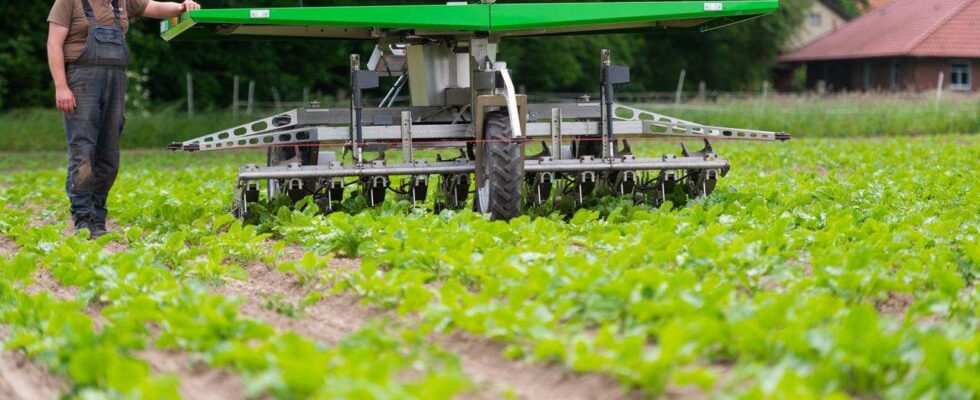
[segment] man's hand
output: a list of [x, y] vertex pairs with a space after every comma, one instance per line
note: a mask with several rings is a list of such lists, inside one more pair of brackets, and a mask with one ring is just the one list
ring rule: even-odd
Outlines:
[[164, 2], [152, 0], [147, 5], [142, 16], [150, 18], [163, 19], [176, 17], [188, 11], [201, 9], [201, 6], [195, 0], [186, 0], [182, 3], [170, 2]]
[[186, 0], [181, 4], [183, 4], [184, 10], [185, 12], [194, 10], [198, 10], [202, 8], [199, 4], [192, 0]]
[[74, 113], [76, 106], [76, 100], [73, 93], [68, 86], [56, 88], [56, 102], [58, 110], [70, 114]]
[[69, 29], [55, 23], [50, 23], [47, 45], [48, 62], [54, 85], [56, 89], [56, 105], [59, 110], [65, 113], [74, 113], [76, 106], [76, 100], [69, 86], [66, 75], [66, 66], [63, 48]]

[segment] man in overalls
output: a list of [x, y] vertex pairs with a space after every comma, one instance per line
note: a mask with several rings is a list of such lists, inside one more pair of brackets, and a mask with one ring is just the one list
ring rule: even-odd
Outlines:
[[125, 121], [126, 69], [131, 59], [125, 38], [130, 19], [140, 16], [161, 19], [175, 17], [190, 10], [200, 9], [199, 5], [191, 0], [178, 3], [147, 0], [56, 0], [48, 17], [49, 33], [47, 45], [48, 61], [56, 89], [57, 108], [64, 113], [64, 124], [68, 147], [68, 174], [66, 185], [76, 232], [87, 229], [93, 238], [106, 234], [107, 198], [118, 172], [120, 135]]

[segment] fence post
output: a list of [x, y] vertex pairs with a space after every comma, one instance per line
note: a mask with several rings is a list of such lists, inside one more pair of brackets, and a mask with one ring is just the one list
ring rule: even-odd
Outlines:
[[237, 115], [239, 110], [239, 87], [240, 79], [238, 75], [235, 75], [233, 81], [233, 92], [232, 107], [233, 115]]
[[683, 88], [686, 75], [686, 69], [682, 69], [679, 76], [677, 90], [675, 96], [675, 105], [679, 105], [681, 102]]
[[254, 111], [254, 107], [255, 103], [254, 101], [255, 81], [250, 79], [248, 90], [247, 109], [247, 113], [251, 115]]
[[309, 87], [305, 87], [303, 88], [302, 101], [302, 107], [308, 107], [309, 103]]
[[940, 104], [942, 96], [944, 83], [944, 72], [940, 71], [938, 75], [938, 80], [936, 89], [936, 93], [935, 108], [937, 112], [940, 108]]
[[271, 89], [274, 101], [275, 106], [277, 113], [281, 108], [281, 103], [279, 93], [277, 88], [276, 87], [272, 87]]
[[700, 102], [705, 102], [707, 97], [707, 90], [706, 83], [705, 81], [701, 81], [699, 82], [698, 93], [698, 98]]
[[763, 82], [762, 91], [762, 97], [764, 101], [767, 97], [768, 97], [770, 84], [768, 80], [764, 80]]
[[193, 76], [191, 72], [186, 73], [187, 95], [187, 113], [189, 118], [193, 118], [194, 108], [194, 104], [193, 81]]

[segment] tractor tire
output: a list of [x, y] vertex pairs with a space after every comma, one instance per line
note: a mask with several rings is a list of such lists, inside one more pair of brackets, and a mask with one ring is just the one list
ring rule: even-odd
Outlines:
[[478, 192], [474, 202], [477, 211], [486, 214], [490, 214], [493, 220], [509, 220], [522, 214], [522, 193], [524, 185], [524, 145], [522, 140], [514, 140], [508, 114], [499, 111], [487, 113], [485, 122], [482, 160], [477, 164], [481, 166], [483, 182], [478, 182]]

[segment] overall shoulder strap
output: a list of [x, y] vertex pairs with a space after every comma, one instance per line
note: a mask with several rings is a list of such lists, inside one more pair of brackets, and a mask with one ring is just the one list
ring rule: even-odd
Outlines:
[[86, 16], [90, 21], [95, 19], [93, 18], [95, 18], [94, 12], [88, 0], [81, 0], [84, 11]]
[[116, 24], [121, 26], [121, 10], [118, 4], [118, 0], [112, 0], [112, 5]]

